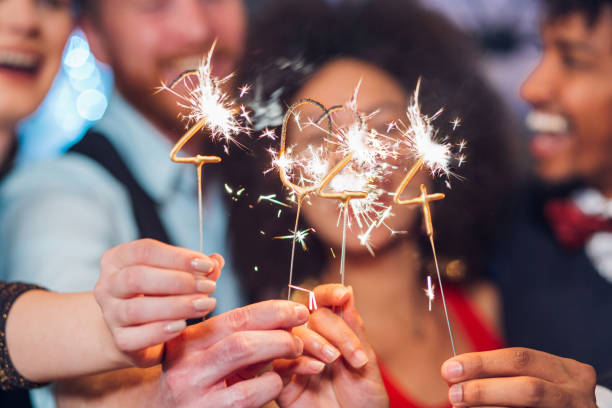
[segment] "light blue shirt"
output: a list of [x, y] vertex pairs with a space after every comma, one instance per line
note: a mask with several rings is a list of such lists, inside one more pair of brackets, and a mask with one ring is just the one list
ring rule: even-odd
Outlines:
[[[69, 292], [92, 290], [99, 277], [99, 260], [104, 251], [122, 243], [138, 239], [138, 231], [127, 190], [118, 181], [96, 162], [79, 154], [69, 153], [60, 158], [17, 170], [7, 178], [0, 189], [0, 280], [33, 282], [54, 291]], [[115, 91], [111, 97], [109, 107], [103, 118], [94, 126], [94, 130], [104, 134], [117, 150], [142, 188], [159, 206], [159, 215], [173, 244], [195, 250], [199, 250], [199, 226], [196, 170], [194, 166], [174, 163], [168, 157], [173, 144]], [[209, 181], [204, 190], [204, 253], [221, 253], [227, 261], [215, 292], [217, 302], [216, 313], [221, 313], [242, 305], [239, 283], [231, 267], [231, 258], [227, 246], [227, 214], [219, 182], [215, 184]], [[54, 406], [47, 391], [45, 399], [38, 390], [32, 395], [37, 407]]]

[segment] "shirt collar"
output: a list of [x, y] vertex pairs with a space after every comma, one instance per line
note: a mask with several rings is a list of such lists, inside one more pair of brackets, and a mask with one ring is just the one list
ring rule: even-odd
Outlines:
[[171, 197], [178, 190], [194, 192], [197, 186], [194, 167], [172, 162], [169, 157], [169, 153], [173, 145], [153, 124], [124, 99], [116, 89], [112, 93], [107, 111], [101, 120], [94, 125], [94, 130], [104, 134], [117, 150], [139, 184], [151, 197], [155, 201], [159, 203]]
[[598, 216], [602, 216], [605, 218], [612, 219], [612, 200], [607, 198], [597, 190], [592, 188], [584, 188], [574, 193], [572, 197], [575, 203], [582, 212], [588, 215]]
[[12, 170], [15, 160], [17, 153], [17, 145], [16, 138], [14, 138], [8, 151], [3, 163], [0, 163], [0, 181]]

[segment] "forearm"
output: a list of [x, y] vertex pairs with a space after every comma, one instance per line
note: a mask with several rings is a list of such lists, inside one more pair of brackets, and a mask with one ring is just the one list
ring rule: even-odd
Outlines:
[[120, 407], [124, 408], [135, 407], [163, 407], [162, 401], [159, 394], [159, 380], [161, 372], [161, 365], [145, 369], [134, 368], [111, 372], [94, 376], [85, 377], [56, 384], [55, 389], [56, 402], [59, 408], [85, 407], [89, 408], [104, 407]]
[[53, 381], [127, 367], [129, 363], [116, 349], [112, 336], [105, 323], [100, 309], [91, 293], [63, 294], [34, 290], [25, 293], [16, 300], [9, 313], [6, 326], [7, 343], [11, 359], [17, 371], [30, 381], [39, 382]]

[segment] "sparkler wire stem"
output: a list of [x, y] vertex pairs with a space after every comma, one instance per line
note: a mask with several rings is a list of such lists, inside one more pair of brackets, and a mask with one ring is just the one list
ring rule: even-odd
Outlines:
[[456, 356], [456, 351], [455, 347], [453, 334], [449, 317], [447, 306], [446, 304], [444, 291], [441, 276], [435, 247], [433, 233], [429, 237], [433, 255], [434, 259], [435, 266], [440, 287], [440, 292], [441, 296], [446, 320], [448, 328], [453, 356]]
[[348, 208], [350, 199], [348, 199], [344, 202], [343, 211], [343, 232], [342, 239], [341, 260], [340, 267], [341, 283], [344, 287], [345, 283], [345, 269], [346, 247], [346, 234], [348, 215]]
[[199, 225], [199, 249], [202, 254], [204, 250], [203, 245], [203, 196], [202, 173], [202, 168], [204, 163], [200, 163], [197, 167], [198, 196], [198, 203]]
[[298, 196], [297, 203], [297, 210], [294, 229], [293, 235], [292, 246], [291, 258], [290, 263], [289, 280], [288, 299], [289, 301], [291, 298], [291, 290], [293, 286], [293, 282], [292, 281], [293, 277], [293, 273], [295, 254], [295, 250], [297, 238], [299, 220], [303, 198], [303, 196]]

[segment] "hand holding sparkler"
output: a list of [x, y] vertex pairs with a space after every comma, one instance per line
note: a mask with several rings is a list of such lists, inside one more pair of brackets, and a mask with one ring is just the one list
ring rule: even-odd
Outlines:
[[[317, 286], [314, 291], [319, 307], [317, 311], [311, 313], [307, 326], [299, 326], [292, 329], [292, 334], [300, 338], [304, 344], [304, 355], [292, 360], [275, 360], [274, 370], [285, 379], [285, 385], [277, 400], [280, 407], [302, 408], [324, 408], [332, 406], [342, 407], [369, 408], [388, 407], [389, 402], [376, 360], [376, 355], [366, 338], [361, 317], [355, 307], [353, 289], [336, 284]], [[332, 311], [337, 308], [341, 308], [343, 318]], [[325, 370], [326, 365], [331, 369]]]

